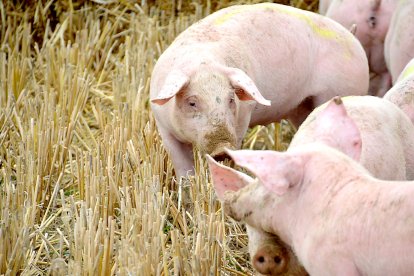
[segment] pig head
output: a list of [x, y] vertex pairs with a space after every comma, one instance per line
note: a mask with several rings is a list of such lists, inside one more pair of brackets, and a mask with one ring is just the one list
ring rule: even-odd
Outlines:
[[[285, 244], [278, 236], [273, 233], [269, 233], [256, 227], [253, 227], [248, 224], [246, 225], [249, 242], [248, 246], [252, 264], [260, 275], [289, 275], [293, 276], [308, 275], [300, 263], [289, 245]], [[252, 188], [258, 187], [257, 181], [245, 174], [228, 167], [222, 165], [218, 163], [211, 157], [207, 156], [212, 179], [217, 195], [222, 202], [233, 202], [237, 200], [233, 196], [231, 199], [227, 198], [228, 191], [236, 193], [236, 192], [248, 186]], [[233, 208], [231, 204], [223, 204], [225, 212], [238, 221], [249, 216], [249, 211], [242, 214], [238, 213], [237, 208]], [[256, 206], [254, 194], [246, 196], [246, 200], [251, 195], [252, 208], [261, 206]], [[257, 204], [261, 205], [262, 203], [258, 201]]]
[[[184, 176], [187, 171], [193, 171], [193, 163], [191, 146], [195, 146], [202, 152], [215, 156], [223, 155], [225, 147], [234, 149], [240, 147], [243, 136], [249, 125], [252, 110], [257, 103], [270, 106], [270, 102], [263, 97], [252, 80], [241, 69], [229, 67], [214, 63], [210, 63], [203, 61], [196, 67], [176, 69], [170, 72], [161, 87], [156, 87], [160, 92], [150, 100], [158, 124], [163, 126], [160, 130], [160, 134], [165, 144], [170, 144], [169, 148], [176, 151], [172, 156], [174, 164], [186, 161], [187, 163], [178, 167], [181, 171], [176, 172], [180, 176]], [[157, 112], [159, 108], [163, 108], [163, 112]], [[154, 87], [159, 81], [154, 80]], [[162, 114], [163, 118], [159, 118]]]
[[[258, 178], [245, 183], [235, 181], [229, 183], [216, 171], [212, 170], [213, 183], [224, 210], [229, 216], [238, 221], [243, 222], [260, 231], [277, 234], [291, 248], [310, 275], [411, 275], [413, 268], [412, 242], [414, 205], [412, 199], [414, 192], [413, 181], [385, 181], [374, 178], [358, 163], [339, 151], [320, 143], [314, 143], [286, 152], [240, 150], [227, 152], [236, 164], [252, 172]], [[211, 167], [219, 165], [212, 163]]]

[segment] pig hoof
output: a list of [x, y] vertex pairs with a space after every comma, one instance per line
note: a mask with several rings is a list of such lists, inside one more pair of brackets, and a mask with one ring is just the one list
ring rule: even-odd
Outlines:
[[260, 274], [267, 275], [280, 275], [284, 273], [286, 269], [287, 263], [286, 259], [278, 253], [272, 252], [272, 250], [267, 250], [264, 248], [263, 250], [259, 250], [255, 255], [253, 261], [253, 266]]

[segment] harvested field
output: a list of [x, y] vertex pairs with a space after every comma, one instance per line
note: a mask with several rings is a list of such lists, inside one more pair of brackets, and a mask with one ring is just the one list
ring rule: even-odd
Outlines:
[[[161, 1], [116, 1], [108, 0], [82, 1], [0, 1], [0, 275], [250, 275], [253, 271], [248, 261], [247, 240], [243, 226], [224, 216], [210, 183], [207, 167], [200, 154], [196, 153], [196, 176], [182, 182], [176, 182], [172, 166], [159, 138], [149, 106], [149, 82], [152, 69], [158, 57], [180, 32], [196, 21], [217, 9], [240, 2], [227, 0]], [[286, 122], [251, 129], [244, 142], [244, 148], [271, 149], [284, 150], [293, 132]], [[316, 10], [318, 1], [284, 1], [298, 7]], [[184, 206], [182, 197], [186, 194], [190, 199]]]

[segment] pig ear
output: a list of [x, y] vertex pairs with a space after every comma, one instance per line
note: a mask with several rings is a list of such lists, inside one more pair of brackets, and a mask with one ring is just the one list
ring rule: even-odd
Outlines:
[[260, 181], [266, 188], [280, 196], [286, 193], [290, 187], [292, 187], [301, 181], [303, 172], [301, 159], [290, 154], [273, 151], [249, 150], [242, 150], [234, 151], [226, 150], [227, 154], [234, 160], [236, 164], [249, 170], [258, 177]]
[[315, 123], [316, 127], [316, 131], [322, 133], [329, 132], [333, 133], [334, 139], [324, 141], [325, 144], [340, 150], [358, 162], [361, 154], [362, 142], [361, 135], [359, 130], [353, 119], [349, 116], [343, 103], [340, 97], [336, 97], [329, 101], [324, 110], [321, 111], [317, 116]]
[[220, 200], [224, 202], [224, 195], [226, 191], [237, 191], [242, 188], [251, 183], [253, 179], [247, 175], [226, 166], [220, 164], [213, 159], [210, 155], [206, 155], [208, 162], [212, 180], [217, 195]]
[[246, 73], [241, 70], [237, 68], [227, 67], [226, 72], [233, 87], [237, 88], [236, 93], [239, 99], [243, 101], [253, 100], [261, 104], [266, 106], [270, 106], [271, 102], [263, 97], [254, 83], [251, 79]]
[[180, 71], [176, 70], [171, 72], [166, 79], [166, 80], [158, 95], [154, 98], [151, 99], [151, 102], [156, 104], [161, 105], [165, 104], [167, 102], [184, 88], [189, 82], [189, 76], [184, 73]]

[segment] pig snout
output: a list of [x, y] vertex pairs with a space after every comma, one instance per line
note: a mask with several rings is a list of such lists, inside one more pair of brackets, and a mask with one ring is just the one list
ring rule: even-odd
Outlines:
[[281, 275], [286, 272], [287, 266], [288, 261], [286, 257], [280, 250], [281, 249], [271, 245], [265, 245], [257, 251], [253, 258], [252, 262], [253, 266], [260, 274], [267, 275]]
[[236, 136], [230, 131], [228, 127], [224, 125], [221, 125], [216, 127], [210, 132], [205, 135], [204, 139], [203, 151], [211, 155], [215, 159], [223, 159], [227, 157], [225, 152], [225, 148], [233, 150], [238, 149]]

